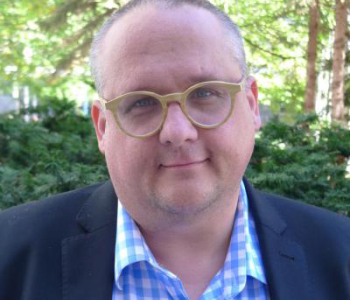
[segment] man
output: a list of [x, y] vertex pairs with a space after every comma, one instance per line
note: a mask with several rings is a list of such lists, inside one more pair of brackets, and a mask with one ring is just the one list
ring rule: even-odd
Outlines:
[[131, 2], [111, 17], [99, 32], [92, 46], [92, 68], [101, 101], [93, 103], [92, 114], [100, 151], [105, 155], [111, 181], [5, 211], [0, 216], [0, 277], [0, 299], [42, 300], [151, 299], [226, 299], [337, 300], [350, 299], [350, 221], [344, 217], [299, 203], [255, 191], [242, 179], [254, 147], [254, 135], [260, 126], [257, 83], [247, 72], [241, 37], [237, 28], [224, 14], [204, 0], [137, 0]]

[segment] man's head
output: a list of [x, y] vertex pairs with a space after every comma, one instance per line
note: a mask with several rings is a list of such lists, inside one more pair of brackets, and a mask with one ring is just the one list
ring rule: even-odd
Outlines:
[[[239, 184], [252, 153], [254, 142], [254, 135], [260, 124], [256, 84], [252, 78], [248, 78], [245, 89], [236, 95], [233, 113], [226, 123], [216, 129], [205, 129], [194, 126], [185, 116], [179, 104], [175, 102], [168, 103], [168, 113], [162, 128], [156, 135], [143, 139], [137, 139], [126, 135], [117, 125], [110, 111], [105, 111], [98, 102], [94, 103], [92, 113], [100, 150], [105, 156], [111, 179], [120, 199], [133, 218], [141, 224], [154, 222], [156, 226], [168, 221], [193, 220], [201, 216], [212, 217], [211, 212], [218, 214], [233, 210], [238, 194]], [[229, 40], [231, 36], [221, 18], [206, 8], [186, 3], [170, 4], [177, 1], [158, 1], [150, 1], [134, 6], [112, 23], [95, 45], [92, 57], [98, 57], [97, 67], [101, 81], [99, 94], [108, 101], [127, 92], [143, 90], [155, 92], [161, 95], [180, 92], [201, 81], [216, 80], [237, 83], [245, 76], [244, 53], [240, 62], [233, 53], [243, 53], [243, 48]]]

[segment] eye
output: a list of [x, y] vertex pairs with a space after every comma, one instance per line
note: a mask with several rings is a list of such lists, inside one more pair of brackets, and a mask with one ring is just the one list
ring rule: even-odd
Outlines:
[[212, 96], [213, 94], [209, 89], [205, 88], [200, 88], [198, 89], [193, 92], [193, 96], [196, 98], [203, 98]]
[[124, 114], [133, 113], [143, 113], [153, 109], [155, 106], [159, 105], [159, 101], [151, 97], [145, 97], [141, 98], [136, 96], [137, 97], [132, 97], [124, 99], [120, 104], [120, 108], [124, 108], [121, 110]]
[[138, 100], [133, 103], [133, 107], [145, 107], [152, 106], [156, 105], [156, 100], [152, 98], [144, 98], [139, 100]]

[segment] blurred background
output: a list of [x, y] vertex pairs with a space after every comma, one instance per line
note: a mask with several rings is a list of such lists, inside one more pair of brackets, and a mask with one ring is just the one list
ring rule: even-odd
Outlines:
[[[220, 7], [240, 26], [244, 39], [250, 71], [257, 79], [260, 89], [260, 107], [264, 126], [258, 135], [256, 148], [246, 176], [261, 189], [301, 200], [345, 214], [350, 215], [350, 40], [349, 18], [350, 0], [213, 0], [212, 3]], [[0, 209], [89, 184], [96, 183], [109, 177], [103, 159], [98, 151], [89, 117], [90, 104], [97, 97], [89, 70], [89, 49], [94, 33], [112, 12], [126, 2], [114, 0], [1, 0], [0, 11]]]

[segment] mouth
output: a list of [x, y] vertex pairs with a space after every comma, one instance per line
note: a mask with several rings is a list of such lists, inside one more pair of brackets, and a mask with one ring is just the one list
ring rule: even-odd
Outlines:
[[196, 165], [200, 165], [208, 161], [209, 161], [209, 159], [205, 159], [203, 160], [185, 161], [181, 161], [164, 164], [161, 164], [160, 167], [163, 168], [170, 169], [174, 169], [178, 168], [179, 169], [183, 169], [198, 166]]

